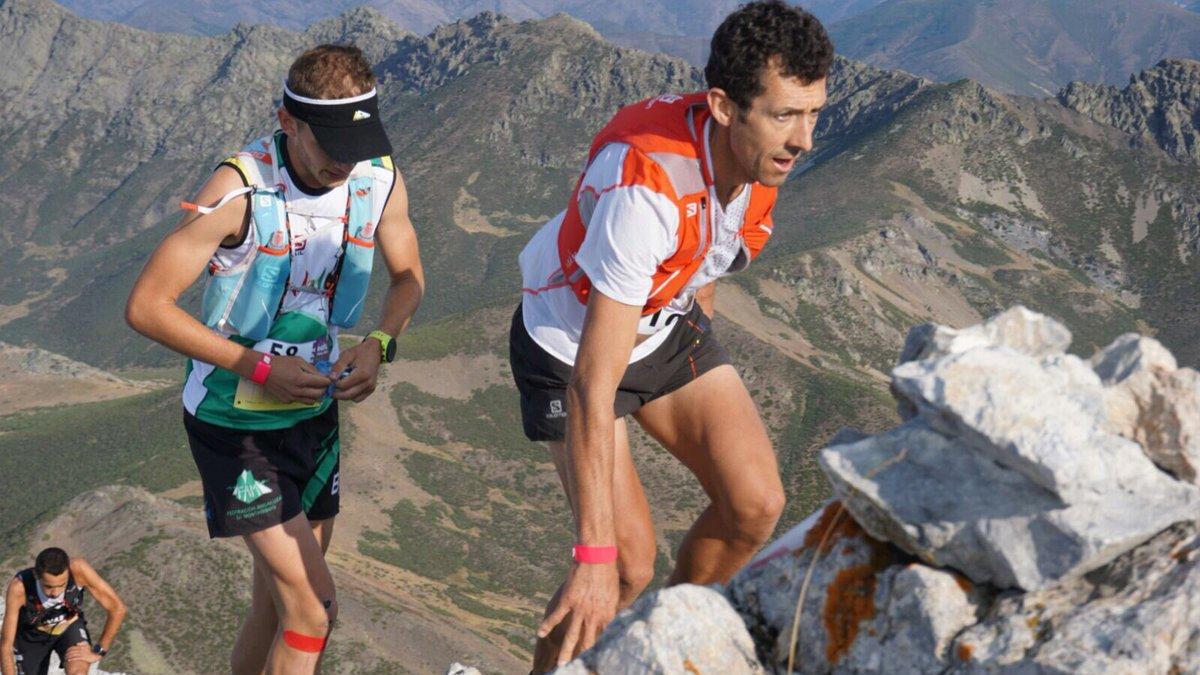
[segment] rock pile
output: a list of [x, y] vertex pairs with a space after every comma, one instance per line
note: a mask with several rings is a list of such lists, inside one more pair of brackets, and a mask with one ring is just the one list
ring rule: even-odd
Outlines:
[[767, 548], [725, 588], [676, 587], [648, 595], [616, 618], [597, 646], [560, 673], [677, 672], [728, 673], [787, 672], [888, 673], [1200, 673], [1200, 567], [1200, 373], [1178, 368], [1168, 351], [1152, 339], [1126, 334], [1088, 361], [1066, 353], [1071, 334], [1057, 321], [1017, 307], [973, 328], [959, 330], [929, 325], [911, 330], [892, 381], [904, 423], [873, 438], [845, 430], [820, 455], [836, 499]]
[[[891, 380], [907, 422], [875, 437], [827, 448], [819, 459], [838, 499], [871, 536], [890, 542], [928, 564], [955, 568], [977, 583], [1032, 590], [1094, 570], [1175, 523], [1197, 517], [1200, 495], [1196, 487], [1163, 471], [1153, 461], [1189, 469], [1185, 453], [1169, 443], [1186, 434], [1167, 429], [1200, 425], [1196, 381], [1167, 369], [1169, 354], [1153, 340], [1127, 335], [1094, 357], [1106, 380], [1086, 361], [1065, 352], [1071, 336], [1060, 323], [1018, 307], [966, 331], [926, 326], [912, 331]], [[1144, 447], [1117, 432], [1133, 437], [1153, 437], [1154, 449]], [[1121, 416], [1110, 422], [1109, 409], [1119, 409]]]

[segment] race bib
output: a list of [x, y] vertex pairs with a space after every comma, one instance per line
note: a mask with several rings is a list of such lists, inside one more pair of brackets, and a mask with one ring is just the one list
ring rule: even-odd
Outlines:
[[[339, 354], [335, 339], [324, 337], [313, 341], [302, 343], [292, 343], [271, 339], [262, 340], [253, 346], [254, 351], [281, 356], [294, 356], [315, 364], [324, 361], [334, 362]], [[264, 385], [260, 385], [240, 377], [234, 399], [234, 408], [253, 411], [283, 411], [319, 408], [321, 401], [311, 404], [300, 402], [285, 403], [268, 392]]]
[[642, 316], [638, 324], [637, 335], [644, 337], [653, 335], [672, 326], [690, 311], [694, 300], [691, 293], [684, 297], [678, 297], [666, 306], [651, 315]]

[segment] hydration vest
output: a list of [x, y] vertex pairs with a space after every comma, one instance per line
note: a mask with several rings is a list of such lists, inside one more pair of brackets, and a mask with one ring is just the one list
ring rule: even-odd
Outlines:
[[23, 584], [25, 595], [25, 603], [21, 606], [18, 616], [19, 628], [24, 631], [35, 631], [45, 633], [54, 633], [54, 627], [64, 622], [82, 616], [82, 606], [85, 589], [75, 583], [73, 576], [69, 572], [67, 586], [64, 592], [62, 604], [49, 608], [43, 607], [37, 586], [37, 576], [33, 567], [19, 571], [17, 576]]
[[[247, 237], [253, 237], [256, 244], [244, 261], [227, 268], [210, 263], [202, 304], [201, 321], [209, 327], [255, 340], [265, 340], [278, 313], [289, 282], [292, 255], [291, 234], [281, 170], [283, 134], [277, 131], [273, 136], [254, 141], [227, 161], [237, 167], [248, 186], [228, 193], [213, 207], [184, 206], [207, 214], [236, 197], [249, 193], [251, 210]], [[361, 316], [372, 270], [376, 224], [373, 220], [375, 198], [385, 199], [390, 185], [377, 175], [376, 169], [384, 169], [391, 181], [392, 169], [390, 158], [384, 157], [357, 164], [347, 180], [347, 206], [343, 217], [343, 242], [339, 262], [324, 291], [329, 299], [328, 324], [345, 328], [353, 327]]]
[[[710, 116], [704, 92], [685, 95], [665, 95], [626, 106], [596, 135], [589, 150], [588, 166], [606, 144], [617, 142], [630, 145], [622, 170], [621, 185], [640, 185], [668, 197], [680, 209], [676, 252], [661, 264], [654, 274], [651, 293], [643, 309], [643, 316], [653, 314], [665, 306], [682, 291], [701, 266], [711, 245], [714, 232], [712, 200], [717, 198], [704, 156], [704, 127]], [[592, 284], [575, 260], [586, 234], [587, 226], [599, 197], [593, 189], [583, 189], [586, 166], [576, 185], [558, 234], [558, 249], [563, 275], [579, 302], [585, 304]], [[763, 248], [773, 229], [771, 214], [778, 190], [755, 182], [748, 187], [751, 191], [740, 234], [747, 260], [753, 260]]]

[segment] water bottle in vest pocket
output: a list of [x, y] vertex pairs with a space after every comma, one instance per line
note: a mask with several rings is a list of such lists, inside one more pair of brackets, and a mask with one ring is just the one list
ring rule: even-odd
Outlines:
[[283, 209], [283, 200], [274, 189], [256, 189], [252, 196], [252, 220], [259, 243], [252, 256], [249, 272], [235, 298], [227, 321], [241, 335], [252, 340], [261, 340], [267, 337], [284, 293], [290, 270], [290, 242]]
[[349, 206], [345, 245], [338, 278], [329, 314], [329, 322], [333, 325], [346, 328], [354, 327], [361, 316], [372, 269], [375, 243], [374, 238], [376, 227], [374, 220], [372, 191], [373, 181], [370, 176], [354, 177], [349, 182]]
[[210, 274], [205, 287], [202, 303], [202, 322], [207, 326], [218, 329], [227, 319], [234, 297], [244, 278], [248, 265], [240, 265], [236, 268], [227, 270], [216, 269], [215, 266], [210, 268]]

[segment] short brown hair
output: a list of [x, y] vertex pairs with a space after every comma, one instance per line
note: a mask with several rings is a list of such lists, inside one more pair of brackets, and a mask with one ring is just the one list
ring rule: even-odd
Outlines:
[[743, 110], [749, 109], [752, 100], [764, 92], [763, 73], [774, 63], [778, 63], [781, 75], [798, 78], [802, 84], [810, 84], [827, 76], [833, 60], [834, 48], [822, 24], [811, 14], [796, 6], [792, 6], [780, 0], [766, 0], [745, 4], [728, 16], [717, 29], [711, 41], [710, 55], [704, 72], [709, 88], [720, 88]]
[[67, 571], [70, 561], [68, 554], [62, 549], [57, 547], [50, 547], [41, 551], [36, 557], [34, 569], [36, 575], [41, 576], [45, 574], [57, 575]]
[[297, 95], [318, 99], [330, 99], [345, 98], [365, 93], [375, 87], [376, 79], [370, 65], [359, 48], [352, 45], [321, 44], [301, 54], [290, 67], [287, 78], [287, 87]]

